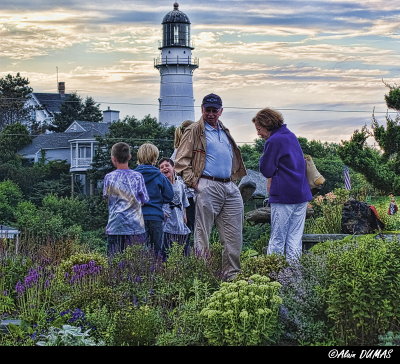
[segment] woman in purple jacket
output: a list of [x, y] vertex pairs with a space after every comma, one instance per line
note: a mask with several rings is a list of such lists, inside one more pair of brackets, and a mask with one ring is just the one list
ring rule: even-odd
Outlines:
[[306, 176], [306, 166], [302, 150], [297, 138], [287, 127], [284, 123], [282, 113], [268, 108], [259, 111], [252, 120], [260, 137], [266, 140], [263, 153], [259, 163], [261, 172], [269, 181], [269, 202], [271, 206], [271, 231], [267, 254], [278, 254], [285, 255], [288, 261], [297, 260], [302, 254], [302, 238], [308, 202], [313, 199]]

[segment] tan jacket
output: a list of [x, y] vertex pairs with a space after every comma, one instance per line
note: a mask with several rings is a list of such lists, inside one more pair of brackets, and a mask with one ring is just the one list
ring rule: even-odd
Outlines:
[[[184, 181], [190, 187], [195, 187], [205, 167], [206, 155], [206, 147], [205, 126], [202, 117], [200, 120], [190, 125], [186, 128], [176, 153], [175, 162], [175, 169], [178, 174], [181, 174]], [[234, 181], [239, 179], [247, 174], [240, 151], [238, 147], [230, 134], [229, 130], [220, 123], [221, 127], [226, 133], [231, 143], [233, 150], [233, 159], [231, 177]]]

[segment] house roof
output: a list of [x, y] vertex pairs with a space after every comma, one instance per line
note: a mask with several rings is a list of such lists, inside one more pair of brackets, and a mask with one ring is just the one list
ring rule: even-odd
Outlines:
[[39, 135], [32, 140], [32, 143], [26, 146], [19, 151], [19, 154], [24, 155], [32, 155], [43, 149], [49, 149], [70, 148], [70, 140], [83, 139], [93, 139], [97, 136], [104, 136], [109, 130], [110, 123], [104, 123], [81, 121], [73, 121], [81, 127], [79, 131], [75, 132], [52, 133]]
[[47, 110], [48, 111], [54, 114], [55, 113], [59, 113], [62, 104], [65, 100], [66, 98], [70, 96], [70, 94], [66, 94], [62, 95], [59, 93], [33, 93], [34, 96], [42, 106], [44, 106]]
[[81, 130], [78, 130], [76, 133], [80, 132], [85, 135], [78, 136], [80, 137], [78, 138], [88, 137], [103, 136], [107, 133], [109, 129], [110, 123], [98, 122], [78, 121], [78, 120], [73, 122], [67, 130], [69, 130], [72, 124], [79, 124]]

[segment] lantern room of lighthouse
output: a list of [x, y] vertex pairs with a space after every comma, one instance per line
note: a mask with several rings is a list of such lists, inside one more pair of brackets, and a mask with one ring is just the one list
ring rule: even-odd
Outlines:
[[193, 89], [193, 72], [198, 66], [198, 58], [192, 58], [193, 46], [190, 37], [190, 22], [188, 16], [179, 9], [179, 3], [174, 3], [174, 9], [165, 15], [162, 22], [163, 37], [159, 49], [161, 53], [160, 57], [154, 60], [154, 67], [158, 69], [160, 73], [159, 122], [177, 126], [186, 120], [195, 120]]

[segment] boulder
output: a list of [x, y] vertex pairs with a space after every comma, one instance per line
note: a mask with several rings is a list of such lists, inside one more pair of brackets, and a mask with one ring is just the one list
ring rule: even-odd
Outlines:
[[[239, 184], [239, 189], [242, 193], [242, 197], [246, 198], [245, 202], [252, 198], [267, 198], [268, 196], [266, 185], [267, 180], [260, 172], [249, 169], [247, 169], [247, 175], [242, 178]], [[243, 189], [243, 194], [242, 192]]]

